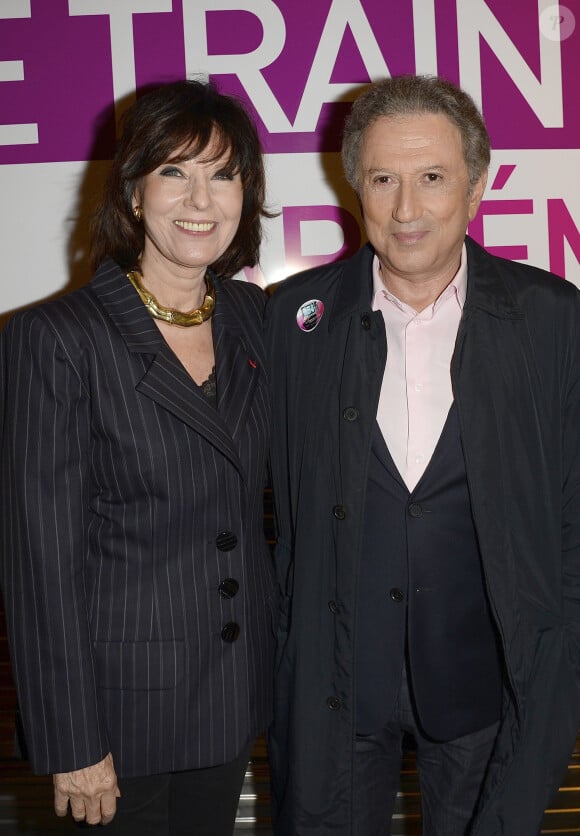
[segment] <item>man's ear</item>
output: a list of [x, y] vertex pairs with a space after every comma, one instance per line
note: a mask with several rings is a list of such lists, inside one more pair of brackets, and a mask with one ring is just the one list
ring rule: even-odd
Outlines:
[[488, 171], [486, 168], [476, 182], [470, 189], [468, 200], [468, 213], [469, 221], [473, 220], [479, 208], [486, 187], [488, 175]]

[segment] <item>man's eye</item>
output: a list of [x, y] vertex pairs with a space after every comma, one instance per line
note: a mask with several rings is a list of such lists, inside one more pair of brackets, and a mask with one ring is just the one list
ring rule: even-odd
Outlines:
[[374, 178], [374, 183], [380, 185], [386, 185], [391, 183], [391, 179], [389, 175], [379, 175]]
[[425, 175], [428, 182], [435, 182], [441, 179], [441, 175], [437, 173], [433, 172], [430, 172]]

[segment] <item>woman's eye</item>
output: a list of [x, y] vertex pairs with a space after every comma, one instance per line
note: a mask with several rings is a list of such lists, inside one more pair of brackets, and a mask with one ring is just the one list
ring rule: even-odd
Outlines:
[[160, 176], [178, 177], [182, 175], [179, 169], [173, 166], [168, 166], [163, 168], [160, 172]]
[[234, 180], [235, 174], [227, 171], [219, 171], [214, 174], [214, 179], [230, 181]]

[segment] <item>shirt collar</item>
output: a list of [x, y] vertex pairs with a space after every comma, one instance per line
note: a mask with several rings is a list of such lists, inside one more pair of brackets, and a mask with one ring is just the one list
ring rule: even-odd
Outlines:
[[[465, 242], [462, 247], [460, 264], [457, 272], [451, 281], [432, 305], [433, 312], [450, 297], [454, 297], [461, 310], [464, 306], [467, 292], [467, 255]], [[416, 313], [405, 303], [392, 294], [385, 286], [381, 277], [379, 259], [375, 253], [372, 264], [373, 287], [372, 292], [373, 303], [372, 307], [375, 311], [380, 305], [378, 297], [387, 300], [403, 311]]]

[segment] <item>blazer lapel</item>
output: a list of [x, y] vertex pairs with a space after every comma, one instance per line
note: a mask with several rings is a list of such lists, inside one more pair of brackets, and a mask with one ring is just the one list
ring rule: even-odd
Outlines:
[[205, 397], [168, 346], [164, 343], [146, 373], [136, 385], [137, 391], [148, 397], [189, 426], [213, 445], [234, 464], [239, 471], [244, 472], [237, 449], [227, 426], [219, 412]]
[[398, 482], [407, 493], [408, 489], [393, 460], [383, 435], [376, 419], [373, 430], [372, 441], [371, 454], [374, 454], [383, 467], [387, 470], [394, 480]]
[[[131, 353], [152, 355], [151, 362], [144, 374], [140, 371], [134, 382], [136, 391], [149, 398], [205, 438], [230, 460], [242, 474], [243, 470], [237, 447], [232, 437], [232, 433], [218, 406], [217, 411], [206, 399], [167, 344], [140, 300], [136, 292], [119, 267], [113, 262], [106, 262], [97, 273], [91, 287], [100, 299]], [[240, 361], [227, 360], [227, 366], [240, 365]], [[224, 349], [228, 350], [227, 342], [224, 338]], [[220, 383], [218, 375], [218, 400]]]
[[216, 311], [214, 315], [213, 332], [216, 360], [216, 372], [218, 411], [233, 439], [238, 438], [245, 422], [254, 397], [255, 389], [260, 373], [261, 358], [251, 345], [248, 336], [244, 333], [240, 319], [242, 312], [234, 309], [233, 301], [220, 282], [216, 280]]

